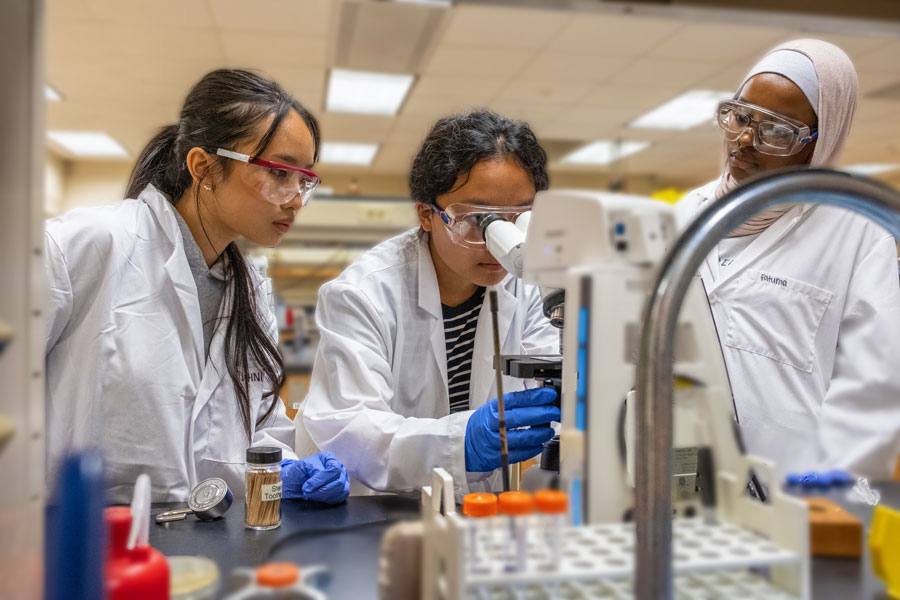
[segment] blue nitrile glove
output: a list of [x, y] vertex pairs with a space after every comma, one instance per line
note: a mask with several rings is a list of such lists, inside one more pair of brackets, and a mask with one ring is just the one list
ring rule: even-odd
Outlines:
[[[560, 408], [552, 405], [557, 396], [553, 388], [533, 388], [504, 394], [509, 463], [513, 464], [532, 458], [541, 452], [543, 443], [551, 439], [554, 434], [553, 428], [535, 426], [561, 420]], [[468, 420], [465, 437], [465, 454], [466, 470], [472, 472], [489, 472], [501, 467], [498, 404], [496, 398], [475, 410]], [[530, 426], [530, 429], [518, 429]]]
[[346, 500], [349, 494], [350, 482], [346, 469], [339, 459], [331, 452], [326, 451], [298, 460], [286, 459], [281, 462], [283, 487], [283, 497], [287, 499], [297, 498], [333, 504], [337, 504]]

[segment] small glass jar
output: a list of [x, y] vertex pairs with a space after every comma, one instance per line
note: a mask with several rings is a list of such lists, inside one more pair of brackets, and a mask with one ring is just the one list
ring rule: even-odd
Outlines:
[[281, 523], [281, 506], [282, 488], [281, 471], [282, 449], [277, 447], [260, 446], [247, 449], [246, 454], [245, 526], [250, 529], [259, 530], [268, 530], [278, 528]]
[[467, 517], [468, 547], [469, 569], [470, 573], [484, 573], [489, 572], [489, 546], [492, 541], [491, 531], [492, 517], [496, 516], [498, 511], [498, 503], [497, 496], [491, 493], [470, 493], [463, 497], [463, 514]]

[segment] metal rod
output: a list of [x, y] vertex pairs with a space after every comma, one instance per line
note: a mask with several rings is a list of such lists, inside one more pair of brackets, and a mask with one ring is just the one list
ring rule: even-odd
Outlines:
[[735, 228], [763, 210], [779, 204], [812, 202], [837, 206], [855, 211], [881, 224], [896, 237], [900, 237], [900, 193], [885, 185], [870, 179], [830, 170], [802, 169], [766, 175], [755, 179], [710, 204], [688, 227], [665, 258], [644, 309], [637, 379], [636, 441], [636, 560], [635, 589], [638, 600], [656, 600], [672, 598], [670, 477], [672, 440], [673, 342], [677, 317], [692, 277], [715, 245]]
[[489, 294], [493, 331], [494, 355], [499, 423], [499, 430], [501, 450], [501, 466], [504, 491], [510, 491], [510, 472], [508, 454], [507, 431], [505, 417], [505, 403], [503, 393], [501, 364], [500, 359], [500, 348], [498, 314], [498, 296], [495, 289], [491, 289]]

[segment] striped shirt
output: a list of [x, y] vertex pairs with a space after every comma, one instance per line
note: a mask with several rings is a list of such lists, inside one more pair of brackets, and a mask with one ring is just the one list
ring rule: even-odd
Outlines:
[[452, 307], [442, 305], [447, 362], [448, 391], [450, 404], [450, 413], [469, 410], [469, 390], [476, 326], [485, 295], [485, 288], [479, 286], [474, 295], [458, 306]]

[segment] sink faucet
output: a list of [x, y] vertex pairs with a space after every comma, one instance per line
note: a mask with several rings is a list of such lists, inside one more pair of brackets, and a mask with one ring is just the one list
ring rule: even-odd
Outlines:
[[659, 600], [673, 598], [673, 581], [671, 561], [672, 527], [670, 485], [673, 418], [672, 406], [673, 384], [673, 346], [676, 321], [692, 277], [711, 250], [734, 229], [761, 211], [780, 204], [813, 202], [841, 207], [860, 213], [883, 226], [900, 239], [900, 192], [886, 185], [867, 178], [831, 170], [799, 168], [760, 176], [713, 202], [696, 217], [679, 238], [664, 260], [644, 308], [637, 377], [635, 514], [636, 520], [636, 559], [635, 590], [638, 600]]

